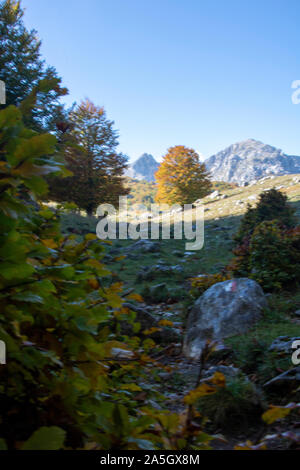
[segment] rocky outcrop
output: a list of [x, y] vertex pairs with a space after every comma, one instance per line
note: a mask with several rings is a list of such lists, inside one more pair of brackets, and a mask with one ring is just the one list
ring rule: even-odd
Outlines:
[[233, 182], [242, 186], [254, 180], [258, 180], [264, 177], [272, 175], [280, 175], [300, 173], [300, 156], [291, 156], [284, 154], [281, 150], [253, 139], [247, 140], [234, 144], [207, 159], [204, 163], [211, 174], [213, 180], [220, 181]]
[[260, 317], [263, 309], [267, 304], [265, 296], [260, 286], [253, 280], [246, 278], [238, 278], [218, 283], [210, 287], [195, 303], [189, 315], [187, 325], [183, 349], [185, 355], [191, 359], [198, 359], [208, 339], [216, 341], [237, 334], [241, 334], [247, 331]]

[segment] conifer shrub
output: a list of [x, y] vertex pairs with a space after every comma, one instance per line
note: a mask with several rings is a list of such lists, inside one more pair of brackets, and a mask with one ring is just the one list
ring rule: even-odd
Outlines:
[[252, 278], [262, 285], [265, 290], [270, 291], [283, 288], [288, 289], [295, 288], [299, 282], [300, 276], [300, 226], [287, 229], [277, 220], [261, 222], [254, 230], [253, 234], [249, 237], [243, 239], [243, 243], [234, 250], [235, 257], [231, 263], [230, 268], [235, 276], [246, 276]]
[[288, 229], [282, 228], [278, 221], [262, 222], [254, 231], [250, 243], [250, 267], [252, 278], [256, 280], [268, 290], [285, 288], [285, 289], [294, 287], [300, 281], [300, 226]]
[[243, 239], [251, 236], [256, 226], [265, 221], [278, 220], [284, 227], [291, 228], [297, 224], [297, 220], [294, 214], [294, 209], [290, 207], [287, 201], [287, 196], [281, 192], [275, 189], [270, 189], [272, 190], [265, 191], [260, 194], [257, 206], [253, 208], [248, 204], [247, 210], [242, 220], [238, 231], [234, 237], [235, 242], [239, 244], [243, 242]]
[[276, 190], [272, 189], [261, 193], [259, 202], [255, 208], [249, 207], [242, 220], [238, 231], [234, 238], [237, 244], [233, 250], [235, 256], [227, 269], [235, 276], [252, 278], [261, 284], [264, 289], [268, 291], [279, 289], [289, 289], [295, 287], [299, 281], [300, 240], [299, 235], [300, 228], [297, 224], [297, 219], [287, 201], [287, 196]]

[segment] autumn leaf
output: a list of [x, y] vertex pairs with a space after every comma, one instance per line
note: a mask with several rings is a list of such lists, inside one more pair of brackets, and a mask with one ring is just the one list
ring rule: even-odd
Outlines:
[[215, 372], [215, 373], [211, 379], [209, 381], [210, 383], [219, 387], [225, 387], [226, 383], [226, 377], [220, 372]]
[[127, 296], [127, 300], [128, 299], [134, 300], [138, 302], [143, 302], [144, 300], [142, 296], [136, 293], [131, 293], [131, 294]]
[[133, 384], [125, 384], [121, 385], [120, 389], [124, 390], [135, 391], [142, 391], [142, 388], [141, 387], [137, 385], [132, 383]]
[[204, 383], [200, 385], [195, 389], [189, 392], [184, 398], [184, 402], [188, 405], [194, 404], [198, 399], [204, 396], [210, 395], [216, 392], [216, 388], [209, 385], [205, 383]]
[[276, 406], [271, 405], [270, 409], [268, 410], [262, 415], [262, 419], [267, 423], [265, 424], [271, 424], [278, 420], [282, 419], [287, 416], [290, 412], [292, 408]]
[[143, 333], [145, 335], [150, 335], [156, 332], [161, 331], [161, 329], [156, 327], [151, 327], [151, 328], [144, 330]]
[[158, 323], [160, 326], [170, 326], [170, 327], [174, 326], [174, 323], [172, 321], [165, 319], [160, 320]]

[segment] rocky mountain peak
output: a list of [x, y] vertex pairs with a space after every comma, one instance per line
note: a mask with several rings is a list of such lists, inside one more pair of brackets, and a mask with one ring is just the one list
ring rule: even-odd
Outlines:
[[160, 165], [154, 158], [151, 154], [144, 153], [132, 164], [129, 167], [126, 173], [126, 176], [136, 179], [141, 180], [145, 180], [149, 182], [155, 181], [155, 173]]
[[245, 183], [260, 179], [266, 176], [273, 175], [280, 175], [300, 173], [300, 156], [291, 156], [284, 154], [282, 150], [251, 138], [234, 144], [212, 156], [205, 161], [205, 165], [210, 172], [213, 180], [220, 181], [233, 182], [241, 185]]

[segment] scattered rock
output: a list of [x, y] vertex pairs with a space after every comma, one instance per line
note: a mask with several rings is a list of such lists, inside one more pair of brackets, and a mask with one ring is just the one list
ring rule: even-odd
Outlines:
[[171, 266], [167, 265], [162, 262], [153, 266], [148, 266], [142, 267], [142, 269], [138, 272], [137, 277], [140, 280], [151, 280], [160, 275], [169, 275], [180, 274], [184, 272], [183, 266], [179, 265]]
[[179, 213], [183, 211], [183, 208], [181, 207], [179, 208], [177, 208], [171, 211], [170, 214], [174, 214]]
[[194, 201], [193, 205], [196, 205], [194, 206], [201, 204], [202, 204], [202, 199], [196, 199], [198, 200]]
[[214, 350], [210, 352], [209, 357], [209, 362], [213, 364], [217, 363], [226, 359], [232, 355], [233, 351], [233, 350], [226, 345], [221, 341], [220, 341], [215, 345]]
[[295, 337], [291, 338], [288, 336], [280, 336], [274, 340], [268, 350], [271, 351], [275, 351], [281, 353], [292, 354], [293, 350], [292, 346], [294, 341], [300, 341], [300, 337]]
[[141, 239], [126, 248], [125, 252], [141, 251], [144, 253], [151, 253], [156, 252], [160, 250], [160, 245], [159, 243], [144, 239]]
[[112, 348], [111, 351], [111, 355], [113, 358], [120, 359], [130, 359], [134, 357], [134, 353], [132, 351], [119, 348]]
[[241, 374], [241, 370], [232, 366], [218, 365], [217, 366], [213, 366], [206, 370], [203, 375], [203, 380], [206, 380], [211, 377], [217, 372], [221, 373], [227, 378], [231, 377], [235, 377]]
[[136, 254], [132, 253], [128, 253], [127, 256], [127, 258], [131, 260], [135, 260], [139, 259], [139, 256]]
[[218, 190], [216, 190], [212, 192], [208, 197], [211, 199], [213, 199], [219, 196], [219, 194], [220, 194]]
[[182, 257], [183, 256], [183, 252], [182, 252], [178, 250], [173, 250], [171, 254], [178, 257]]
[[130, 334], [141, 335], [144, 330], [147, 330], [153, 327], [160, 329], [154, 333], [152, 333], [150, 337], [155, 341], [164, 343], [177, 342], [179, 341], [179, 337], [176, 331], [172, 328], [159, 326], [158, 322], [154, 316], [148, 312], [145, 308], [139, 307], [128, 302], [125, 302], [122, 306], [129, 309], [136, 313], [135, 321], [141, 324], [140, 332], [136, 333], [133, 332], [133, 328], [131, 324], [127, 322], [123, 321], [122, 324], [122, 329], [124, 334]]
[[212, 285], [195, 303], [189, 314], [183, 348], [184, 354], [191, 359], [199, 359], [207, 339], [218, 340], [237, 334], [245, 333], [260, 317], [263, 309], [267, 304], [264, 294], [259, 284], [252, 280], [247, 278], [237, 278]]
[[171, 294], [165, 283], [161, 283], [153, 286], [146, 285], [142, 291], [142, 296], [148, 303], [155, 304], [166, 302], [171, 298]]
[[163, 302], [167, 300], [169, 296], [169, 292], [166, 284], [165, 283], [161, 283], [150, 287], [149, 290], [149, 300], [153, 302], [158, 303]]

